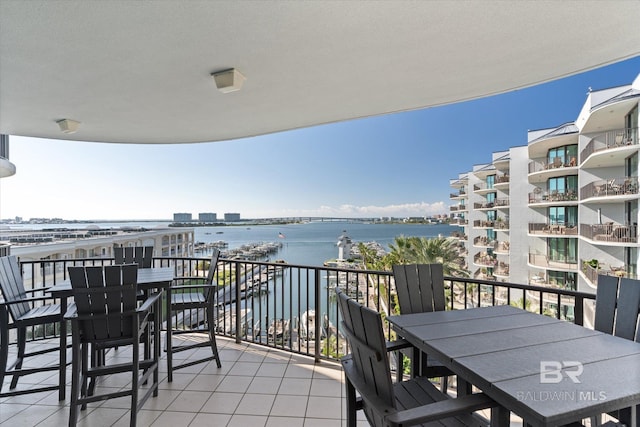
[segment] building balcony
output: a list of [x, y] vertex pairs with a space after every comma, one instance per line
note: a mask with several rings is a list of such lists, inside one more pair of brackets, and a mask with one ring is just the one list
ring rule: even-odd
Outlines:
[[490, 272], [485, 268], [479, 268], [474, 272], [473, 277], [473, 278], [477, 280], [496, 281], [496, 277]]
[[480, 183], [478, 184], [474, 184], [473, 187], [473, 191], [475, 194], [479, 194], [481, 195], [493, 192], [497, 191], [496, 190], [493, 185], [490, 185], [486, 183]]
[[534, 267], [564, 271], [576, 271], [578, 267], [577, 259], [563, 258], [552, 258], [545, 254], [534, 252], [536, 253], [528, 253], [528, 265]]
[[555, 157], [552, 159], [542, 159], [532, 160], [528, 166], [528, 176], [529, 182], [533, 184], [545, 182], [551, 178], [569, 175], [576, 175], [578, 172], [577, 160], [573, 157], [569, 158], [561, 157]]
[[580, 229], [580, 235], [585, 238], [590, 240], [594, 244], [607, 245], [613, 243], [638, 243], [637, 232], [637, 225], [626, 225], [610, 222], [605, 224], [581, 224]]
[[624, 164], [624, 159], [634, 152], [638, 150], [638, 128], [621, 128], [600, 133], [593, 135], [592, 139], [587, 144], [580, 154], [580, 158], [584, 164], [580, 165], [584, 168], [601, 167], [605, 167]]
[[560, 203], [563, 205], [578, 205], [577, 189], [568, 189], [564, 191], [559, 191], [555, 190], [551, 191], [544, 191], [538, 188], [528, 194], [529, 205], [542, 205], [540, 206], [556, 205]]
[[450, 207], [450, 211], [453, 212], [463, 212], [468, 210], [467, 206], [463, 204], [458, 204], [460, 205], [455, 205]]
[[637, 198], [639, 185], [638, 177], [622, 177], [620, 178], [613, 178], [595, 181], [583, 186], [580, 190], [580, 197], [582, 202], [587, 203], [602, 203], [623, 202]]
[[498, 255], [508, 255], [510, 251], [510, 242], [506, 241], [499, 241], [495, 247], [494, 249], [494, 253]]
[[457, 193], [450, 193], [450, 199], [455, 200], [466, 199], [467, 197], [467, 193], [462, 190], [461, 190]]
[[509, 264], [502, 262], [500, 262], [497, 267], [493, 269], [493, 274], [496, 278], [500, 279], [504, 279], [509, 277]]
[[489, 239], [485, 236], [479, 236], [475, 238], [474, 237], [473, 246], [476, 247], [483, 248], [487, 248], [494, 249], [497, 243], [495, 240], [491, 240]]
[[529, 223], [529, 228], [528, 235], [537, 235], [558, 237], [559, 236], [576, 236], [578, 233], [578, 228], [576, 224], [562, 223], [553, 224], [543, 223]]
[[477, 229], [492, 229], [494, 226], [495, 221], [487, 220], [475, 220], [473, 224], [473, 227]]
[[450, 236], [461, 241], [465, 241], [469, 238], [468, 237], [465, 233], [456, 232], [452, 232]]
[[489, 255], [485, 252], [481, 252], [481, 253], [475, 255], [473, 261], [474, 265], [484, 267], [491, 267], [489, 268], [495, 267], [498, 263], [497, 259], [493, 256]]

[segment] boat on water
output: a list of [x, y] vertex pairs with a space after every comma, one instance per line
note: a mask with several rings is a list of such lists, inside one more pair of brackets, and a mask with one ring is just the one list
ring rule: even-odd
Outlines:
[[290, 333], [290, 319], [273, 319], [270, 324], [268, 328], [267, 335], [268, 341], [273, 342], [280, 343], [284, 343], [289, 339]]
[[[299, 329], [299, 334], [302, 339], [315, 340], [316, 338], [316, 324], [317, 320], [315, 310], [307, 310], [301, 315], [298, 331]], [[321, 327], [321, 339], [326, 337], [324, 330]]]

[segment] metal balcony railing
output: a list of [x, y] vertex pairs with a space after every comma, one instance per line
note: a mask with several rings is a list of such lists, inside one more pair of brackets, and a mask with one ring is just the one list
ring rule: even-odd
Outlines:
[[[218, 266], [216, 279], [218, 284], [217, 298], [216, 333], [235, 338], [237, 342], [244, 341], [311, 356], [318, 360], [325, 358], [334, 359], [347, 352], [346, 341], [339, 328], [338, 313], [334, 292], [336, 285], [366, 305], [387, 315], [397, 312], [394, 284], [391, 273], [387, 271], [360, 270], [223, 259]], [[584, 322], [584, 301], [595, 299], [593, 295], [571, 291], [487, 280], [493, 278], [485, 268], [478, 270], [474, 278], [445, 277], [447, 303], [448, 309], [461, 309], [486, 305], [517, 304], [530, 310], [563, 318], [565, 311], [552, 312], [553, 306], [570, 305], [576, 317], [569, 319], [580, 325]], [[74, 265], [108, 265], [114, 262], [112, 258], [77, 258], [79, 259], [27, 261], [20, 264], [26, 289], [37, 289], [44, 293], [46, 289], [67, 278], [67, 267]], [[176, 277], [187, 275], [204, 275], [208, 267], [208, 258], [170, 257], [158, 257], [153, 260], [156, 267], [173, 267]], [[59, 333], [56, 328], [31, 328], [27, 333], [30, 340], [52, 337]], [[287, 328], [277, 337], [269, 333], [269, 326], [277, 319], [286, 319]], [[189, 317], [197, 323], [204, 313], [190, 313]], [[387, 333], [390, 339], [392, 334], [389, 327]]]
[[567, 189], [563, 191], [554, 190], [550, 191], [536, 191], [528, 193], [529, 204], [542, 203], [546, 203], [565, 202], [567, 201], [574, 202], [578, 200], [577, 195], [577, 189]]
[[596, 241], [615, 242], [634, 243], [638, 243], [637, 232], [637, 225], [630, 225], [616, 224], [611, 222], [604, 224], [581, 224], [580, 229], [580, 235], [586, 238]]
[[550, 268], [577, 269], [577, 260], [569, 257], [559, 258], [553, 258], [545, 254], [537, 253], [528, 253], [528, 263], [537, 267]]
[[632, 145], [638, 145], [638, 128], [623, 128], [619, 129], [611, 130], [594, 135], [591, 140], [585, 147], [580, 154], [580, 159], [585, 160], [592, 154], [595, 152], [617, 148]]
[[553, 224], [545, 223], [529, 223], [529, 234], [557, 235], [578, 235], [578, 228], [576, 224], [564, 223], [557, 223]]
[[618, 196], [632, 196], [638, 194], [639, 182], [638, 177], [622, 177], [620, 178], [613, 178], [602, 180], [594, 181], [584, 186], [580, 190], [580, 194], [581, 200], [590, 198], [594, 198]]

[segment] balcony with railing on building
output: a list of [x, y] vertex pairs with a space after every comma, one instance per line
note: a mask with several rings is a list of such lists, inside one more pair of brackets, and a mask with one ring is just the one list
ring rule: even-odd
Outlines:
[[481, 210], [494, 209], [494, 202], [492, 201], [490, 202], [486, 201], [484, 202], [478, 202], [474, 203], [474, 210]]
[[452, 232], [451, 235], [451, 237], [462, 241], [466, 241], [468, 237], [467, 236], [465, 233], [459, 232]]
[[593, 286], [597, 286], [598, 278], [599, 275], [607, 275], [619, 277], [626, 277], [634, 279], [638, 279], [639, 277], [635, 270], [624, 264], [620, 265], [607, 264], [599, 261], [598, 259], [589, 259], [591, 260], [581, 259], [581, 270], [584, 275]]
[[508, 174], [505, 174], [501, 175], [497, 175], [494, 184], [494, 188], [501, 189], [508, 188], [508, 185], [510, 181], [509, 175]]
[[564, 290], [576, 290], [576, 273], [556, 272], [539, 272], [529, 276], [529, 284], [536, 286], [540, 286]]
[[617, 224], [613, 222], [609, 222], [602, 224], [581, 224], [580, 229], [580, 235], [596, 244], [603, 242], [603, 244], [612, 243], [638, 243], [637, 232], [637, 225], [631, 225]]
[[506, 241], [499, 241], [494, 248], [494, 253], [500, 255], [508, 255], [510, 251], [510, 242]]
[[454, 205], [450, 207], [450, 211], [453, 212], [465, 211], [467, 210], [467, 206], [464, 204], [457, 204], [459, 205]]
[[544, 204], [562, 202], [573, 202], [577, 204], [578, 198], [576, 189], [555, 190], [549, 191], [545, 191], [538, 187], [536, 189], [528, 194], [529, 204]]
[[577, 225], [565, 222], [556, 222], [554, 223], [529, 223], [529, 235], [535, 235], [574, 236], [578, 234], [578, 229]]
[[499, 217], [494, 221], [494, 225], [493, 228], [497, 230], [505, 230], [503, 231], [509, 230], [509, 221], [508, 221], [501, 217]]
[[496, 281], [496, 277], [493, 274], [491, 270], [483, 267], [476, 270], [473, 275], [473, 279], [478, 280]]
[[592, 167], [591, 162], [598, 162], [597, 158], [614, 153], [618, 154], [620, 159], [626, 158], [627, 154], [637, 150], [638, 140], [638, 128], [621, 128], [595, 134], [593, 134], [591, 139], [586, 145], [580, 154], [580, 159], [586, 163], [582, 167]]
[[486, 236], [479, 236], [475, 238], [474, 237], [473, 246], [475, 247], [486, 248], [490, 248], [492, 249], [496, 247], [497, 241]]
[[576, 257], [572, 255], [554, 251], [552, 256], [538, 251], [529, 252], [528, 257], [528, 264], [533, 267], [537, 267], [549, 269], [553, 268], [558, 269], [574, 270], [578, 268], [578, 262]]
[[559, 156], [547, 157], [534, 159], [529, 162], [528, 169], [529, 174], [539, 173], [546, 172], [551, 176], [557, 176], [569, 173], [565, 168], [575, 168], [579, 165], [576, 156], [561, 155]]
[[468, 220], [466, 218], [462, 217], [456, 217], [450, 219], [450, 224], [453, 225], [457, 225], [464, 226], [468, 224]]
[[494, 276], [500, 279], [504, 279], [509, 277], [509, 264], [502, 261], [501, 260], [493, 270], [493, 272]]
[[495, 256], [486, 252], [480, 252], [474, 256], [474, 260], [473, 263], [478, 266], [491, 267], [495, 267], [498, 263], [498, 262]]
[[509, 199], [508, 197], [506, 198], [496, 198], [494, 201], [494, 206], [497, 208], [505, 208], [509, 207]]
[[474, 229], [475, 228], [484, 229], [489, 229], [494, 227], [495, 221], [491, 220], [475, 220], [473, 224]]
[[467, 197], [467, 195], [464, 189], [460, 189], [458, 193], [450, 193], [450, 199], [454, 199], [454, 200], [458, 199], [462, 199]]
[[473, 185], [473, 192], [477, 194], [485, 194], [489, 192], [495, 192], [495, 189], [493, 183], [482, 182]]
[[626, 176], [628, 177], [612, 178], [599, 180], [589, 183], [580, 189], [581, 200], [584, 200], [592, 198], [615, 198], [612, 200], [623, 201], [634, 199], [638, 194], [639, 182], [637, 176]]

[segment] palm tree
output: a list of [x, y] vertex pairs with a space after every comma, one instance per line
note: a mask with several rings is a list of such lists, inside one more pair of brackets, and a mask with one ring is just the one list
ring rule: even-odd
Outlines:
[[395, 244], [390, 244], [391, 252], [384, 257], [385, 265], [389, 267], [395, 264], [407, 264], [414, 263], [418, 264], [441, 263], [443, 267], [444, 274], [448, 276], [469, 277], [469, 272], [461, 267], [461, 263], [462, 259], [459, 255], [456, 240], [451, 238], [437, 237], [437, 238], [411, 237], [400, 236], [395, 238]]

